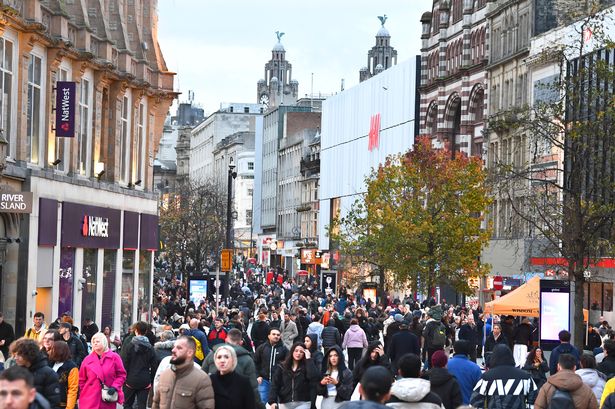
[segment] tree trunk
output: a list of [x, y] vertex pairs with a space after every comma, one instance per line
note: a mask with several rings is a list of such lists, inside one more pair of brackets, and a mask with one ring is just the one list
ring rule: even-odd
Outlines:
[[583, 313], [584, 301], [584, 279], [583, 272], [573, 271], [570, 276], [574, 281], [570, 284], [574, 284], [573, 295], [572, 293], [574, 310], [571, 324], [572, 342], [579, 350], [583, 351], [585, 336], [585, 326]]

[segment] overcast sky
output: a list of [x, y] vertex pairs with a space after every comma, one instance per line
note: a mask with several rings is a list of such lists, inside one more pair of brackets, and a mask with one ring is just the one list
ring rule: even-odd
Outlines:
[[431, 8], [432, 0], [312, 0], [308, 1], [288, 0], [277, 1], [269, 0], [159, 0], [159, 40], [168, 68], [176, 73], [175, 88], [181, 92], [180, 101], [187, 101], [189, 89], [195, 92], [195, 101], [205, 108], [207, 114], [217, 110], [222, 102], [256, 103], [256, 82], [264, 76], [264, 64], [271, 59], [271, 50], [277, 41], [275, 31], [285, 32], [282, 42], [286, 50], [286, 58], [292, 65], [293, 79], [299, 80], [299, 96], [311, 93], [311, 77], [314, 73], [313, 92], [332, 93], [340, 90], [341, 79], [345, 79], [345, 88], [358, 84], [359, 69], [367, 64], [367, 52], [375, 43], [375, 35], [381, 26], [377, 17], [386, 14], [388, 18], [385, 25], [391, 35], [391, 44], [398, 52], [398, 63], [420, 53], [420, 16]]

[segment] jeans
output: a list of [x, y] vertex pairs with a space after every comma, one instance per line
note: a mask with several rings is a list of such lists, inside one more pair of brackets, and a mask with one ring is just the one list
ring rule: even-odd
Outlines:
[[261, 383], [261, 384], [258, 385], [258, 389], [261, 399], [262, 403], [267, 403], [268, 401], [270, 386], [270, 381], [263, 379]]
[[137, 409], [146, 409], [148, 396], [149, 392], [149, 388], [136, 390], [126, 385], [125, 384], [123, 388], [125, 399], [123, 407], [128, 409], [129, 408], [133, 408], [134, 401], [137, 400]]
[[362, 356], [363, 350], [363, 348], [353, 348], [349, 347], [348, 349], [347, 347], [348, 355], [348, 368], [352, 371], [354, 368], [356, 363], [358, 363]]

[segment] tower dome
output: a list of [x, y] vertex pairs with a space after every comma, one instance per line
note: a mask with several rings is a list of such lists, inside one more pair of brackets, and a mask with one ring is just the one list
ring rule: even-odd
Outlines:
[[383, 26], [381, 26], [381, 27], [377, 33], [376, 36], [379, 37], [390, 37], [389, 31]]
[[280, 52], [284, 52], [285, 50], [281, 42], [277, 42], [274, 46], [272, 50], [273, 51]]

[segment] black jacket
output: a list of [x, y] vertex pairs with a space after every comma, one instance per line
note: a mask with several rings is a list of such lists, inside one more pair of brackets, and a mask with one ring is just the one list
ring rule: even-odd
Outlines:
[[250, 336], [254, 344], [256, 350], [260, 345], [268, 342], [269, 325], [266, 321], [262, 321], [258, 320], [253, 325], [251, 331]]
[[519, 344], [529, 346], [531, 345], [532, 328], [530, 324], [522, 323], [514, 330], [513, 341], [514, 344]]
[[431, 391], [440, 397], [445, 408], [446, 409], [454, 409], [462, 404], [462, 396], [459, 384], [454, 376], [448, 372], [447, 368], [442, 368], [434, 367], [426, 373], [424, 377], [430, 381]]
[[223, 376], [219, 373], [215, 373], [210, 376], [214, 392], [215, 402], [215, 409], [252, 409], [256, 408], [256, 402], [250, 382], [247, 378], [234, 371]]
[[479, 338], [477, 328], [470, 325], [466, 323], [461, 326], [458, 336], [458, 339], [463, 339], [468, 341], [471, 346], [477, 346], [479, 343]]
[[342, 342], [341, 335], [339, 331], [335, 326], [327, 325], [322, 331], [321, 335], [323, 348], [327, 348], [336, 345], [341, 346]]
[[87, 356], [87, 352], [84, 348], [84, 346], [81, 341], [75, 334], [71, 333], [69, 338], [66, 342], [69, 347], [71, 353], [72, 359], [77, 366], [80, 367], [82, 361]]
[[311, 401], [315, 394], [315, 385], [320, 379], [318, 371], [312, 358], [304, 361], [304, 365], [299, 366], [296, 372], [286, 368], [283, 364], [279, 365], [273, 376], [269, 393], [268, 403], [284, 403], [300, 401], [304, 402]]
[[537, 366], [532, 362], [526, 362], [522, 369], [529, 373], [534, 381], [538, 390], [545, 383], [547, 379], [546, 375], [549, 371], [549, 367], [547, 362], [543, 359], [542, 363]]
[[615, 356], [611, 357], [612, 356], [605, 356], [605, 357], [601, 363], [597, 365], [597, 370], [598, 370], [607, 376], [607, 380], [615, 376]]
[[34, 384], [36, 391], [45, 397], [50, 404], [51, 408], [58, 408], [60, 401], [60, 388], [58, 375], [56, 373], [52, 368], [48, 366], [48, 361], [40, 352], [37, 358], [28, 369], [32, 374], [34, 378]]
[[262, 377], [263, 379], [271, 381], [272, 377], [272, 372], [275, 372], [277, 365], [286, 359], [288, 354], [288, 350], [280, 340], [278, 343], [272, 346], [269, 341], [260, 345], [256, 350], [254, 357], [255, 366], [256, 366], [257, 377]]
[[359, 383], [361, 378], [367, 369], [373, 366], [382, 366], [391, 371], [391, 365], [389, 357], [385, 354], [379, 357], [375, 362], [370, 359], [371, 353], [381, 344], [374, 342], [368, 346], [366, 353], [363, 356], [355, 366], [353, 370], [353, 388]]
[[393, 336], [390, 342], [390, 346], [388, 353], [395, 370], [396, 368], [396, 361], [402, 356], [408, 353], [412, 353], [421, 356], [421, 352], [418, 339], [414, 334], [407, 330], [402, 330]]
[[69, 377], [71, 370], [76, 368], [78, 372], [78, 366], [72, 361], [70, 360], [63, 363], [63, 365], [58, 368], [57, 373], [59, 379], [60, 389], [60, 400], [62, 407], [66, 407], [67, 399], [68, 383]]
[[496, 341], [492, 333], [487, 336], [485, 343], [485, 353], [491, 353], [496, 345], [501, 344], [505, 345], [509, 345], [508, 339], [507, 339], [505, 335], [501, 333], [497, 340]]
[[0, 346], [0, 350], [3, 354], [6, 360], [9, 358], [8, 350], [9, 352], [9, 346], [15, 338], [15, 336], [13, 328], [10, 324], [4, 321], [0, 325], [0, 341], [3, 340], [5, 341], [4, 345]]
[[327, 385], [321, 385], [320, 382], [328, 370], [328, 356], [331, 351], [336, 350], [340, 359], [338, 365], [338, 383], [336, 387], [337, 393], [335, 400], [337, 402], [348, 401], [351, 397], [354, 389], [353, 386], [353, 378], [352, 373], [346, 366], [342, 349], [338, 346], [332, 346], [327, 352], [323, 358], [321, 374], [322, 376], [318, 379], [317, 388], [317, 394], [324, 397], [328, 397]]
[[127, 374], [126, 381], [126, 385], [135, 390], [142, 390], [152, 384], [159, 362], [155, 351], [148, 339], [144, 336], [135, 336], [128, 345], [126, 353], [124, 354], [123, 363]]

